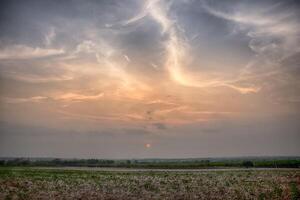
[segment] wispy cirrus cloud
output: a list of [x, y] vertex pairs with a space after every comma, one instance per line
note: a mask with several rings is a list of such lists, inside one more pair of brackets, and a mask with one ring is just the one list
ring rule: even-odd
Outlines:
[[25, 103], [38, 103], [44, 100], [48, 99], [48, 97], [44, 96], [34, 96], [32, 97], [24, 98], [8, 97], [1, 97], [1, 100], [6, 103], [12, 104]]
[[8, 71], [7, 73], [6, 71], [5, 77], [13, 79], [19, 81], [31, 83], [44, 83], [55, 82], [68, 81], [73, 79], [73, 77], [74, 76], [65, 74], [63, 75], [40, 75], [34, 74], [22, 73], [14, 71]]
[[11, 45], [13, 46], [8, 46], [0, 50], [0, 60], [9, 60], [28, 59], [43, 58], [52, 56], [56, 56], [64, 54], [66, 52], [62, 49], [44, 48], [36, 47], [32, 47], [24, 45]]
[[[236, 25], [237, 28], [233, 31], [238, 31], [247, 35], [250, 39], [248, 45], [249, 47], [256, 55], [241, 71], [240, 77], [237, 79], [247, 79], [257, 73], [259, 77], [263, 74], [270, 74], [270, 72], [278, 70], [282, 61], [300, 52], [299, 43], [300, 45], [300, 24], [297, 18], [298, 14], [295, 9], [289, 7], [288, 9], [281, 8], [286, 3], [278, 3], [274, 5], [268, 5], [259, 6], [248, 4], [238, 4], [229, 11], [224, 11], [217, 9], [210, 5], [206, 1], [202, 1], [202, 6], [207, 12], [215, 16], [229, 21]], [[248, 9], [250, 5], [251, 9]]]
[[76, 93], [66, 93], [53, 97], [55, 100], [70, 101], [79, 101], [94, 100], [101, 99], [104, 95], [104, 93], [100, 93], [95, 95], [87, 95]]
[[168, 39], [164, 42], [165, 54], [166, 55], [165, 60], [164, 66], [168, 71], [171, 79], [180, 84], [185, 86], [205, 88], [206, 87], [227, 87], [235, 90], [241, 93], [241, 94], [254, 93], [258, 92], [261, 89], [258, 87], [246, 86], [237, 86], [234, 80], [230, 79], [230, 80], [217, 77], [208, 79], [204, 79], [200, 72], [196, 74], [188, 71], [184, 66], [188, 65], [190, 58], [188, 55], [189, 44], [184, 34], [184, 30], [176, 24], [176, 19], [170, 17], [169, 13], [171, 4], [170, 2], [154, 0], [152, 1], [150, 0], [145, 3], [143, 8], [140, 13], [133, 17], [129, 19], [122, 22], [122, 25], [128, 25], [136, 22], [142, 19], [146, 16], [150, 16], [160, 25], [161, 29], [161, 34], [165, 35]]
[[65, 93], [57, 95], [40, 96], [24, 97], [1, 97], [2, 100], [6, 103], [27, 103], [29, 102], [34, 103], [38, 103], [47, 100], [51, 100], [65, 102], [78, 102], [92, 100], [97, 100], [103, 98], [104, 94], [105, 93], [101, 93], [93, 95], [87, 95], [80, 93], [76, 93], [68, 92], [70, 93]]

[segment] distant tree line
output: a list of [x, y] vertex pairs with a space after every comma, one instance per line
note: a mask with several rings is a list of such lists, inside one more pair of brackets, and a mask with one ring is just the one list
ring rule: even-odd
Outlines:
[[142, 160], [118, 160], [96, 159], [49, 159], [45, 160], [41, 159], [34, 160], [25, 158], [16, 158], [14, 159], [6, 159], [0, 160], [0, 166], [28, 166], [63, 167], [113, 167], [136, 168], [165, 168], [174, 169], [178, 168], [183, 169], [209, 168], [234, 167], [243, 167], [248, 168], [253, 167], [260, 168], [264, 167], [273, 168], [300, 168], [300, 160], [227, 160], [221, 161], [199, 160], [166, 160], [168, 159], [146, 161]]

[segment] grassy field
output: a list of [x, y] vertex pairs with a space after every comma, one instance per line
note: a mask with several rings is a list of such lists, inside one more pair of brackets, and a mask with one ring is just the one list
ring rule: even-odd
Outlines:
[[2, 167], [0, 170], [0, 199], [240, 199], [299, 199], [300, 179], [300, 170], [256, 170], [196, 171], [165, 171], [127, 171], [97, 171], [62, 169], [43, 169]]

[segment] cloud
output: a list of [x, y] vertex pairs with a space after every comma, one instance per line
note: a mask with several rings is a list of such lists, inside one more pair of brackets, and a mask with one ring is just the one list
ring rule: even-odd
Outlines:
[[109, 28], [120, 25], [123, 26], [127, 26], [135, 23], [141, 20], [147, 16], [148, 14], [149, 16], [149, 11], [151, 10], [153, 5], [157, 3], [157, 2], [161, 0], [146, 0], [143, 6], [142, 7], [141, 11], [136, 15], [128, 19], [120, 21], [119, 23], [113, 24], [105, 24], [105, 27]]
[[[81, 53], [85, 53], [90, 54], [95, 56], [96, 60], [97, 68], [91, 71], [93, 74], [97, 69], [101, 69], [103, 74], [105, 74], [105, 76], [119, 81], [119, 90], [126, 90], [127, 93], [138, 91], [142, 91], [149, 90], [150, 87], [133, 74], [130, 73], [127, 67], [130, 64], [131, 60], [128, 55], [124, 54], [121, 48], [116, 45], [110, 43], [101, 38], [96, 38], [98, 39], [94, 41], [90, 40], [85, 40], [76, 46], [76, 50], [73, 54], [73, 56], [80, 56]], [[134, 94], [131, 95], [134, 96]]]
[[156, 100], [152, 100], [146, 103], [148, 105], [157, 105], [157, 106], [161, 105], [164, 106], [162, 105], [171, 106], [178, 106], [178, 104], [174, 102], [169, 101], [165, 100], [157, 99]]
[[18, 98], [6, 97], [2, 97], [1, 100], [2, 100], [6, 103], [14, 104], [23, 103], [37, 103], [42, 101], [48, 99], [48, 97], [42, 96], [32, 96], [34, 97], [22, 98]]
[[107, 113], [95, 114], [90, 114], [74, 112], [62, 109], [57, 111], [59, 112], [58, 113], [62, 115], [66, 119], [70, 119], [72, 120], [77, 119], [81, 120], [90, 121], [105, 122], [114, 124], [115, 122], [119, 123], [118, 125], [124, 124], [129, 125], [144, 123], [145, 121], [144, 117], [137, 114], [111, 113], [112, 112]]
[[[256, 54], [255, 58], [248, 63], [241, 71], [240, 77], [237, 79], [244, 79], [255, 74], [270, 74], [270, 72], [275, 71], [279, 69], [282, 61], [300, 52], [299, 43], [300, 45], [300, 25], [299, 20], [297, 20], [298, 15], [294, 9], [288, 6], [288, 9], [284, 8], [284, 3], [269, 5], [244, 4], [240, 3], [239, 6], [234, 7], [228, 12], [216, 9], [204, 1], [202, 1], [202, 7], [209, 13], [217, 17], [230, 21], [238, 27], [238, 31], [247, 35], [250, 39], [248, 46]], [[252, 9], [248, 9], [250, 5]]]
[[104, 93], [100, 93], [95, 95], [86, 95], [75, 93], [67, 93], [57, 96], [54, 97], [55, 100], [70, 101], [81, 101], [92, 100], [96, 100], [101, 99], [104, 95]]
[[131, 61], [129, 57], [126, 55], [124, 55], [124, 57], [128, 63], [129, 62]]
[[[167, 38], [164, 43], [165, 53], [165, 59], [164, 66], [167, 70], [171, 79], [177, 83], [184, 86], [200, 88], [215, 87], [228, 87], [237, 91], [243, 94], [251, 93], [255, 93], [259, 91], [259, 88], [237, 86], [236, 83], [234, 85], [235, 80], [230, 79], [230, 80], [222, 78], [215, 78], [203, 79], [201, 73], [197, 73], [188, 71], [186, 67], [182, 67], [189, 64], [191, 58], [188, 55], [189, 45], [186, 38], [184, 34], [184, 30], [179, 26], [175, 18], [171, 18], [169, 14], [170, 10], [171, 3], [167, 3], [166, 1], [148, 0], [144, 5], [143, 9], [137, 15], [123, 23], [125, 25], [131, 24], [142, 19], [147, 15], [151, 17], [156, 22], [160, 25], [161, 29], [161, 34]], [[156, 68], [156, 65], [153, 66]]]
[[139, 14], [128, 20], [124, 23], [125, 25], [136, 22], [136, 21], [141, 19], [147, 15], [151, 16], [161, 27], [161, 33], [167, 35], [168, 39], [164, 45], [166, 52], [166, 59], [165, 66], [169, 71], [172, 78], [176, 81], [184, 85], [189, 85], [188, 80], [183, 76], [183, 72], [181, 68], [181, 63], [184, 58], [185, 50], [183, 41], [179, 37], [177, 28], [172, 21], [167, 15], [168, 8], [166, 6], [165, 2], [156, 0], [148, 0], [144, 5], [143, 9], [141, 10]]
[[54, 76], [48, 75], [39, 75], [35, 74], [21, 73], [14, 71], [10, 71], [6, 73], [5, 72], [5, 77], [7, 77], [16, 80], [31, 83], [46, 83], [53, 82], [68, 81], [73, 79], [73, 76], [69, 75], [52, 75]]
[[54, 96], [34, 96], [25, 98], [21, 98], [3, 97], [1, 98], [4, 102], [9, 103], [27, 103], [29, 102], [36, 103], [40, 102], [44, 100], [50, 100], [48, 99], [59, 101], [69, 102], [76, 101], [76, 102], [81, 101], [97, 100], [102, 98], [104, 95], [104, 93], [100, 93], [95, 95], [87, 95], [76, 93], [65, 93], [60, 95]]
[[54, 40], [55, 40], [56, 34], [56, 29], [54, 27], [50, 27], [49, 30], [45, 35], [45, 43], [47, 46], [51, 45]]
[[150, 64], [153, 68], [157, 70], [159, 68], [158, 65], [154, 64], [155, 63], [150, 63]]
[[11, 46], [5, 47], [4, 49], [0, 51], [0, 60], [10, 60], [27, 59], [31, 59], [42, 58], [52, 56], [56, 56], [64, 54], [66, 52], [62, 49], [53, 49], [49, 48], [49, 49], [44, 48], [36, 47], [35, 48], [24, 45], [13, 45]]
[[256, 93], [260, 91], [261, 89], [261, 87], [243, 87], [237, 86], [230, 84], [224, 84], [224, 86], [226, 86], [240, 92], [242, 94]]
[[152, 125], [158, 129], [163, 130], [167, 129], [166, 125], [162, 123], [153, 123]]

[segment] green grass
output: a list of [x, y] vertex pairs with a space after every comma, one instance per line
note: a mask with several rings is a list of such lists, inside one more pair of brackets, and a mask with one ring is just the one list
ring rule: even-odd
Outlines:
[[290, 185], [291, 195], [291, 199], [294, 200], [299, 200], [300, 198], [300, 194], [299, 190], [297, 186], [297, 183], [295, 182], [291, 182]]

